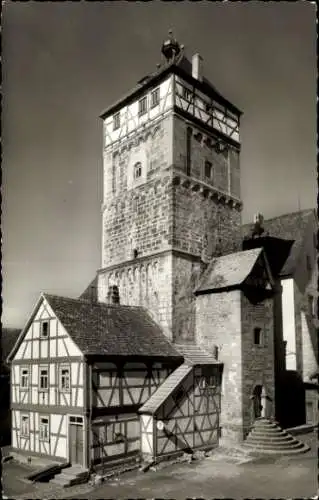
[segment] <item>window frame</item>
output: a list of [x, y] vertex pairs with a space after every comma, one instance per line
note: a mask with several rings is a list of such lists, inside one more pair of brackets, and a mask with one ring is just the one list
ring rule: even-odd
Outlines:
[[[212, 181], [213, 177], [213, 163], [211, 161], [207, 160], [205, 160], [204, 163], [204, 179]], [[206, 170], [208, 167], [210, 175], [208, 177]]]
[[[26, 391], [29, 389], [30, 385], [30, 370], [28, 367], [22, 366], [20, 368], [20, 382], [19, 387], [21, 391]], [[24, 379], [23, 371], [26, 371], [27, 373], [27, 384], [25, 387], [22, 383], [23, 377]]]
[[[148, 107], [147, 96], [145, 96], [140, 99], [139, 98], [138, 105], [138, 115], [139, 117], [144, 115], [147, 113], [148, 109]], [[144, 105], [145, 102], [145, 107]], [[142, 104], [143, 102], [143, 106]]]
[[118, 130], [120, 128], [121, 124], [121, 117], [120, 112], [118, 112], [113, 115], [113, 131]]
[[[45, 442], [49, 442], [50, 440], [50, 416], [48, 415], [39, 415], [39, 441]], [[47, 428], [47, 436], [43, 435], [43, 433], [41, 432], [43, 428]], [[43, 424], [42, 419], [46, 419], [48, 423], [44, 423]]]
[[[142, 163], [139, 161], [135, 163], [133, 169], [133, 175], [134, 181], [136, 181], [142, 178]], [[137, 177], [136, 172], [137, 170], [139, 173], [139, 175]]]
[[[59, 392], [68, 393], [72, 392], [71, 391], [71, 370], [70, 365], [60, 365], [59, 368]], [[69, 387], [67, 388], [63, 388], [62, 380], [63, 378], [62, 372], [65, 370], [68, 370]]]
[[[42, 320], [40, 323], [40, 338], [43, 339], [47, 339], [49, 338], [50, 330], [50, 321], [48, 320]], [[47, 325], [46, 335], [43, 334], [44, 330], [44, 325]]]
[[[38, 388], [39, 392], [48, 392], [49, 388], [49, 367], [47, 366], [39, 366], [39, 383]], [[46, 370], [47, 374], [46, 378], [47, 382], [47, 387], [41, 387], [41, 379], [42, 375], [41, 374], [41, 370]]]
[[[264, 346], [263, 329], [260, 327], [254, 327], [253, 334], [254, 335], [253, 340], [254, 346], [262, 347]], [[256, 342], [256, 334], [258, 334], [258, 338], [259, 342]]]
[[193, 91], [187, 87], [185, 86], [183, 86], [182, 95], [183, 99], [184, 99], [189, 103], [191, 103], [193, 99]]
[[159, 105], [160, 101], [160, 87], [155, 88], [157, 89], [152, 90], [150, 98], [151, 102], [150, 103], [150, 108], [152, 109]]
[[[21, 413], [20, 416], [20, 437], [29, 439], [30, 437], [30, 415], [25, 413]], [[26, 419], [27, 423], [27, 428], [28, 432], [26, 433], [24, 432], [23, 419]]]

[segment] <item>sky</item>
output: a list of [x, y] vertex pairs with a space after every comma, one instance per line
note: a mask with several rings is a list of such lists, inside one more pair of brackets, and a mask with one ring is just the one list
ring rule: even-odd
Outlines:
[[241, 122], [241, 185], [243, 205], [243, 222], [250, 222], [256, 212], [261, 212], [265, 218], [316, 206], [316, 27], [315, 4], [308, 2], [163, 2], [155, 0], [151, 2], [4, 2], [2, 18], [3, 109], [2, 114], [2, 252], [3, 302], [2, 325], [9, 327], [23, 327], [40, 293], [44, 292], [73, 297], [79, 296], [93, 278], [101, 263], [102, 137], [101, 112], [133, 87], [140, 78], [154, 70], [161, 59], [161, 45], [170, 28], [190, 58], [197, 51], [203, 56], [205, 75], [222, 94], [244, 112]]

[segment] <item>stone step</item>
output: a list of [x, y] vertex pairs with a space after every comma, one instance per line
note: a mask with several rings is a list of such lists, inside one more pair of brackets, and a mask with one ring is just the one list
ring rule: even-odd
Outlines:
[[268, 436], [258, 436], [251, 434], [246, 438], [253, 442], [266, 442], [271, 444], [272, 443], [283, 443], [296, 442], [297, 440], [291, 436], [287, 436], [283, 437], [282, 436], [269, 438]]
[[309, 450], [309, 447], [300, 441], [299, 441], [290, 434], [280, 428], [275, 422], [264, 419], [260, 419], [255, 421], [251, 430], [243, 444], [244, 448], [261, 453], [281, 453], [286, 454], [304, 452]]
[[288, 434], [287, 432], [277, 427], [278, 428], [269, 428], [269, 429], [262, 427], [254, 427], [250, 430], [259, 433], [264, 433], [269, 435], [278, 434]]
[[61, 477], [69, 478], [80, 477], [84, 477], [88, 476], [88, 471], [83, 471], [79, 472], [72, 470], [74, 471], [67, 471], [67, 470], [62, 472], [58, 475]]
[[308, 446], [304, 445], [299, 448], [287, 449], [266, 449], [262, 447], [257, 447], [254, 445], [248, 446], [250, 445], [244, 445], [247, 450], [252, 454], [256, 454], [257, 455], [261, 454], [286, 455], [292, 455], [304, 453], [309, 451], [310, 448]]
[[260, 443], [252, 442], [247, 439], [244, 443], [244, 445], [253, 447], [257, 448], [272, 449], [280, 449], [287, 450], [292, 449], [299, 448], [303, 446], [303, 443], [299, 442], [300, 441], [285, 443], [270, 443], [264, 442], [266, 443]]

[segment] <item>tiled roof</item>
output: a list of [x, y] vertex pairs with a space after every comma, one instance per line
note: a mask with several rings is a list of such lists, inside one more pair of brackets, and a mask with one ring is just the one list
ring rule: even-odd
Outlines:
[[[141, 79], [136, 86], [114, 103], [107, 108], [101, 113], [100, 117], [104, 118], [108, 114], [124, 102], [129, 100], [142, 89], [152, 85], [153, 81], [157, 80], [162, 75], [171, 72], [176, 68], [189, 75], [192, 76], [192, 64], [182, 50], [180, 55], [174, 60], [168, 62], [166, 61], [162, 63], [160, 67], [153, 72]], [[239, 113], [241, 113], [241, 111], [224, 97], [216, 89], [207, 78], [203, 78], [202, 83], [205, 87], [207, 92], [211, 92], [218, 98], [225, 102]]]
[[202, 279], [197, 287], [196, 292], [200, 292], [214, 290], [220, 290], [241, 285], [250, 274], [257, 260], [263, 251], [260, 247], [255, 249], [247, 250], [234, 253], [215, 258], [212, 260], [204, 274]]
[[165, 336], [161, 328], [157, 325], [143, 308], [118, 305], [110, 305], [77, 299], [72, 299], [53, 295], [43, 294], [46, 299], [70, 336], [85, 355], [134, 356], [163, 357], [178, 358], [183, 359]]
[[155, 392], [146, 402], [139, 410], [139, 413], [147, 413], [151, 414], [155, 413], [173, 392], [180, 384], [188, 374], [192, 371], [192, 367], [186, 364], [182, 364], [170, 374], [167, 378], [159, 387]]
[[21, 329], [9, 328], [2, 328], [0, 342], [1, 340], [1, 357], [2, 357], [1, 361], [5, 362], [14, 345], [17, 340], [20, 333], [21, 333]]
[[174, 343], [174, 347], [179, 351], [184, 358], [186, 364], [193, 365], [199, 365], [220, 364], [214, 357], [212, 354], [197, 345], [191, 344], [180, 344]]
[[96, 275], [95, 277], [90, 283], [84, 291], [79, 297], [79, 299], [86, 299], [94, 301], [97, 301], [98, 299], [97, 292], [98, 278]]
[[[264, 220], [263, 225], [265, 232], [264, 234], [269, 234], [269, 236], [290, 240], [295, 240], [292, 246], [288, 257], [280, 273], [282, 276], [291, 275], [294, 271], [301, 250], [306, 229], [312, 218], [316, 219], [315, 210], [313, 209], [307, 209], [299, 212], [290, 213], [278, 216], [270, 219]], [[242, 226], [242, 231], [243, 237], [250, 236], [254, 226], [254, 224], [246, 224]]]

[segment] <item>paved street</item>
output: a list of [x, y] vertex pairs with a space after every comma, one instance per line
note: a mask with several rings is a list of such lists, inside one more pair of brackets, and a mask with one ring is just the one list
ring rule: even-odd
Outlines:
[[317, 492], [317, 445], [315, 433], [297, 437], [310, 444], [313, 449], [305, 454], [278, 458], [264, 457], [242, 463], [231, 455], [225, 455], [218, 451], [214, 452], [211, 457], [189, 464], [177, 464], [161, 470], [144, 473], [133, 471], [120, 477], [120, 481], [110, 480], [93, 489], [85, 485], [62, 490], [47, 484], [28, 485], [16, 479], [12, 482], [12, 473], [8, 472], [9, 464], [5, 464], [7, 471], [4, 475], [4, 489], [7, 496], [17, 498], [59, 498], [66, 497], [95, 499], [100, 498], [171, 498], [182, 499], [195, 497], [214, 498], [226, 497], [239, 499], [244, 498], [304, 498], [314, 496]]

